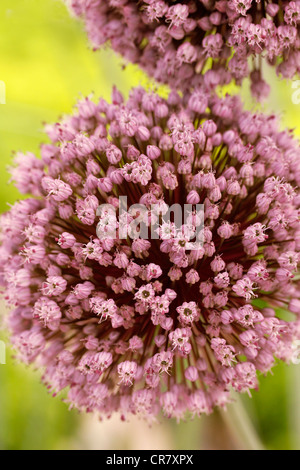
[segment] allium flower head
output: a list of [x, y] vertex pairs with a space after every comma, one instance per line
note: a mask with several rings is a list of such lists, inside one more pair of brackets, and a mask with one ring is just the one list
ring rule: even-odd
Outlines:
[[[43, 380], [55, 394], [68, 387], [68, 402], [81, 410], [94, 411], [106, 418], [118, 411], [124, 419], [130, 412], [151, 419], [162, 410], [166, 416], [179, 418], [210, 413], [215, 406], [225, 406], [231, 391], [247, 392], [258, 387], [257, 373], [267, 373], [279, 358], [289, 362], [293, 356], [295, 342], [299, 337], [299, 282], [296, 276], [300, 243], [299, 211], [300, 157], [299, 145], [289, 132], [278, 132], [275, 116], [254, 115], [243, 110], [237, 97], [218, 98], [199, 89], [188, 104], [173, 92], [166, 101], [137, 87], [125, 104], [121, 94], [114, 89], [112, 104], [102, 100], [95, 104], [89, 99], [79, 102], [77, 114], [46, 128], [52, 143], [41, 146], [41, 160], [31, 154], [17, 155], [12, 174], [21, 193], [31, 192], [33, 197], [18, 202], [1, 217], [0, 278], [7, 304], [12, 308], [9, 321], [13, 341], [21, 359], [44, 369]], [[174, 221], [165, 222], [162, 216], [172, 204], [191, 204], [188, 220], [179, 230]], [[199, 223], [196, 208], [200, 203], [204, 209], [204, 224], [201, 228], [202, 243], [191, 246], [188, 237]], [[141, 237], [134, 224], [138, 216], [148, 230], [156, 222], [155, 236]], [[293, 320], [288, 322], [277, 316], [278, 308], [293, 311]], [[119, 204], [121, 196], [127, 196], [128, 206], [122, 214]], [[199, 99], [207, 103], [205, 109], [199, 111]], [[139, 202], [146, 210], [133, 209]], [[129, 229], [125, 238], [120, 232]]]
[[[175, 3], [171, 0], [64, 0], [75, 14], [84, 19], [88, 36], [96, 48], [109, 41], [113, 49], [131, 62], [137, 63], [150, 75], [160, 82], [166, 83], [183, 91], [204, 84], [209, 88], [226, 83], [233, 79], [239, 84], [246, 77], [251, 76], [251, 89], [254, 96], [259, 99], [267, 95], [269, 91], [269, 85], [264, 82], [261, 73], [261, 58], [265, 58], [270, 65], [276, 66], [277, 72], [286, 78], [293, 78], [300, 70], [300, 43], [299, 35], [300, 13], [300, 0], [268, 3], [262, 0], [231, 0], [227, 1], [191, 0], [184, 0]], [[253, 60], [249, 69], [248, 60], [250, 56]]]

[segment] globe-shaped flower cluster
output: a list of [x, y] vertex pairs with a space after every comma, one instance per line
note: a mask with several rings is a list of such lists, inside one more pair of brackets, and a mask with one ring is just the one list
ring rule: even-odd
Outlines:
[[[94, 411], [107, 418], [117, 411], [125, 418], [130, 412], [152, 419], [162, 411], [166, 416], [179, 418], [210, 413], [215, 406], [224, 406], [230, 398], [230, 391], [247, 392], [258, 387], [257, 375], [269, 371], [278, 359], [290, 361], [294, 353], [294, 341], [300, 338], [299, 322], [300, 304], [297, 271], [300, 242], [299, 210], [300, 158], [299, 144], [288, 131], [278, 131], [275, 117], [244, 112], [237, 97], [218, 97], [197, 89], [187, 102], [174, 92], [165, 100], [138, 87], [132, 91], [126, 103], [117, 89], [113, 90], [112, 105], [102, 99], [96, 103], [88, 98], [79, 102], [77, 113], [46, 129], [52, 142], [41, 147], [41, 160], [30, 154], [17, 154], [11, 171], [13, 179], [21, 192], [33, 196], [17, 203], [1, 216], [0, 279], [7, 304], [13, 308], [9, 321], [13, 342], [22, 360], [44, 368], [43, 380], [54, 393], [67, 389], [67, 402], [81, 410]], [[147, 228], [154, 222], [158, 225], [157, 237], [121, 236], [120, 226], [130, 227], [142, 213], [129, 210], [137, 202], [144, 205], [143, 222]], [[192, 208], [185, 224], [179, 229], [172, 220], [165, 222], [162, 216], [166, 206], [190, 204]], [[202, 243], [191, 247], [188, 235], [198, 225], [196, 205], [204, 205], [204, 225], [201, 229]], [[97, 210], [104, 205], [115, 209], [116, 237], [106, 236], [112, 223], [112, 212]], [[119, 198], [127, 196], [129, 209], [119, 214]], [[289, 322], [277, 315], [285, 309], [293, 313]]]
[[269, 93], [269, 86], [262, 78], [262, 59], [276, 67], [279, 74], [286, 78], [293, 78], [300, 70], [300, 41], [299, 37], [300, 1], [268, 2], [261, 0], [218, 0], [183, 0], [179, 2], [170, 0], [65, 0], [75, 14], [84, 19], [88, 36], [96, 48], [109, 41], [113, 49], [130, 61], [138, 64], [151, 76], [157, 80], [185, 92], [204, 83], [209, 87], [227, 83], [234, 79], [238, 85], [245, 78], [250, 77], [252, 82], [251, 89], [254, 96], [259, 100]]

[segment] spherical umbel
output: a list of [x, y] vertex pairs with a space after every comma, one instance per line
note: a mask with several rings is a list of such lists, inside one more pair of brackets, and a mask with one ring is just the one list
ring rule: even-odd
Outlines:
[[[33, 197], [18, 202], [1, 218], [0, 277], [6, 301], [12, 309], [9, 322], [15, 347], [22, 361], [36, 364], [44, 370], [43, 380], [54, 393], [68, 387], [68, 402], [81, 410], [95, 411], [105, 418], [118, 411], [124, 418], [131, 412], [152, 419], [162, 410], [166, 416], [179, 418], [209, 413], [216, 406], [225, 406], [231, 390], [249, 392], [258, 387], [257, 374], [269, 371], [278, 359], [292, 361], [299, 335], [299, 282], [296, 276], [300, 243], [298, 187], [300, 183], [299, 145], [289, 132], [277, 131], [276, 117], [244, 112], [237, 97], [219, 98], [198, 89], [197, 96], [207, 105], [200, 111], [196, 99], [187, 103], [174, 93], [165, 100], [138, 87], [132, 91], [126, 103], [118, 90], [113, 90], [112, 105], [101, 99], [97, 104], [86, 98], [78, 103], [77, 113], [46, 129], [52, 142], [41, 147], [41, 160], [30, 154], [17, 154], [11, 173], [21, 193], [31, 193]], [[174, 204], [180, 207], [190, 203], [192, 209], [187, 220], [179, 229], [173, 219], [166, 222], [162, 215]], [[204, 224], [201, 228], [202, 244], [190, 246], [190, 235], [199, 224], [197, 204], [204, 208]], [[146, 229], [157, 223], [156, 235], [142, 238], [134, 222], [141, 216]], [[292, 319], [289, 323], [277, 317], [278, 308], [292, 311]], [[126, 210], [121, 211], [120, 200], [126, 196]], [[116, 236], [109, 236], [114, 226]]]
[[269, 94], [269, 85], [263, 80], [261, 66], [263, 58], [269, 64], [276, 67], [278, 73], [286, 78], [293, 78], [300, 70], [300, 44], [299, 39], [300, 1], [267, 3], [263, 0], [232, 0], [228, 1], [194, 0], [183, 0], [175, 3], [171, 0], [65, 0], [75, 15], [83, 18], [88, 35], [96, 49], [108, 41], [114, 50], [122, 55], [127, 60], [138, 64], [150, 75], [160, 82], [166, 83], [183, 91], [188, 91], [203, 84], [208, 88], [227, 83], [233, 79], [239, 85], [244, 78], [251, 77], [251, 92], [258, 100]]

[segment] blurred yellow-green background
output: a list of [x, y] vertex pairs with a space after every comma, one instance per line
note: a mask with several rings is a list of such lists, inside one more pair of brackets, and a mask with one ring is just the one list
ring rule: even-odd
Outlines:
[[[142, 422], [122, 423], [117, 419], [99, 424], [96, 417], [84, 416], [69, 410], [60, 397], [52, 398], [39, 382], [39, 373], [15, 362], [7, 346], [6, 365], [0, 365], [0, 449], [168, 449], [237, 449], [241, 448], [300, 449], [300, 367], [280, 364], [274, 370], [274, 376], [260, 377], [260, 391], [254, 393], [252, 399], [246, 397], [230, 406], [227, 413], [217, 413], [207, 418], [179, 424], [164, 421], [150, 428]], [[130, 87], [140, 83], [151, 86], [146, 77], [133, 66], [128, 66], [123, 70], [123, 62], [108, 49], [95, 53], [90, 49], [81, 24], [70, 16], [60, 0], [0, 0], [0, 80], [6, 85], [6, 104], [0, 104], [0, 211], [6, 210], [7, 206], [18, 198], [18, 193], [12, 185], [8, 184], [9, 176], [6, 170], [11, 161], [12, 151], [20, 150], [38, 152], [40, 143], [47, 141], [43, 131], [43, 122], [55, 122], [62, 114], [71, 112], [77, 98], [92, 93], [109, 98], [112, 84], [116, 84], [126, 95]], [[300, 105], [292, 104], [292, 84], [282, 82], [267, 71], [272, 84], [271, 96], [264, 109], [281, 114], [283, 126], [295, 128], [295, 133], [300, 134]], [[242, 92], [246, 106], [251, 109], [253, 105], [246, 86]], [[3, 328], [0, 332], [0, 340], [9, 343]], [[5, 313], [1, 303], [1, 318]]]

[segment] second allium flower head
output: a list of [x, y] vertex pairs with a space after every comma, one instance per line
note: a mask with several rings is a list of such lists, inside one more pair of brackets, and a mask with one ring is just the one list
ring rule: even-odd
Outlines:
[[[300, 70], [300, 41], [299, 37], [300, 1], [270, 2], [256, 0], [219, 0], [184, 0], [175, 2], [171, 0], [65, 0], [75, 14], [84, 19], [87, 32], [92, 43], [98, 47], [109, 41], [113, 49], [131, 62], [136, 63], [157, 80], [184, 91], [204, 85], [209, 88], [228, 83], [233, 79], [239, 84], [250, 75], [252, 83], [252, 93], [259, 100], [269, 93], [269, 87], [264, 81], [261, 75], [262, 58], [277, 68], [277, 72], [285, 78], [293, 78]], [[250, 56], [253, 60], [249, 67], [248, 61]]]
[[[296, 188], [300, 182], [299, 145], [288, 132], [278, 132], [274, 116], [256, 115], [243, 111], [237, 97], [220, 98], [201, 92], [194, 93], [188, 104], [173, 92], [166, 101], [139, 88], [132, 91], [129, 99], [125, 104], [120, 93], [114, 89], [112, 105], [101, 99], [96, 105], [88, 99], [78, 103], [78, 113], [47, 129], [53, 143], [42, 146], [42, 160], [37, 159], [31, 154], [17, 156], [12, 175], [21, 193], [31, 193], [34, 197], [18, 203], [1, 217], [2, 245], [0, 249], [1, 281], [6, 290], [6, 300], [14, 309], [10, 317], [13, 340], [23, 361], [34, 362], [45, 368], [44, 381], [55, 393], [69, 386], [68, 401], [81, 410], [96, 411], [102, 415], [138, 413], [150, 418], [162, 411], [170, 418], [206, 413], [228, 401], [231, 388], [243, 393], [257, 387], [257, 371], [265, 373], [274, 366], [275, 357], [289, 361], [293, 354], [293, 341], [299, 339], [299, 283], [294, 276], [299, 259], [300, 233], [298, 214], [300, 199]], [[205, 204], [204, 245], [197, 250], [189, 251], [182, 236], [170, 230], [170, 236], [152, 240], [97, 239], [97, 207], [105, 201], [118, 207], [118, 196], [128, 195], [129, 204], [141, 202], [150, 209], [152, 204]], [[294, 321], [287, 322], [275, 317], [279, 306], [293, 311]]]

